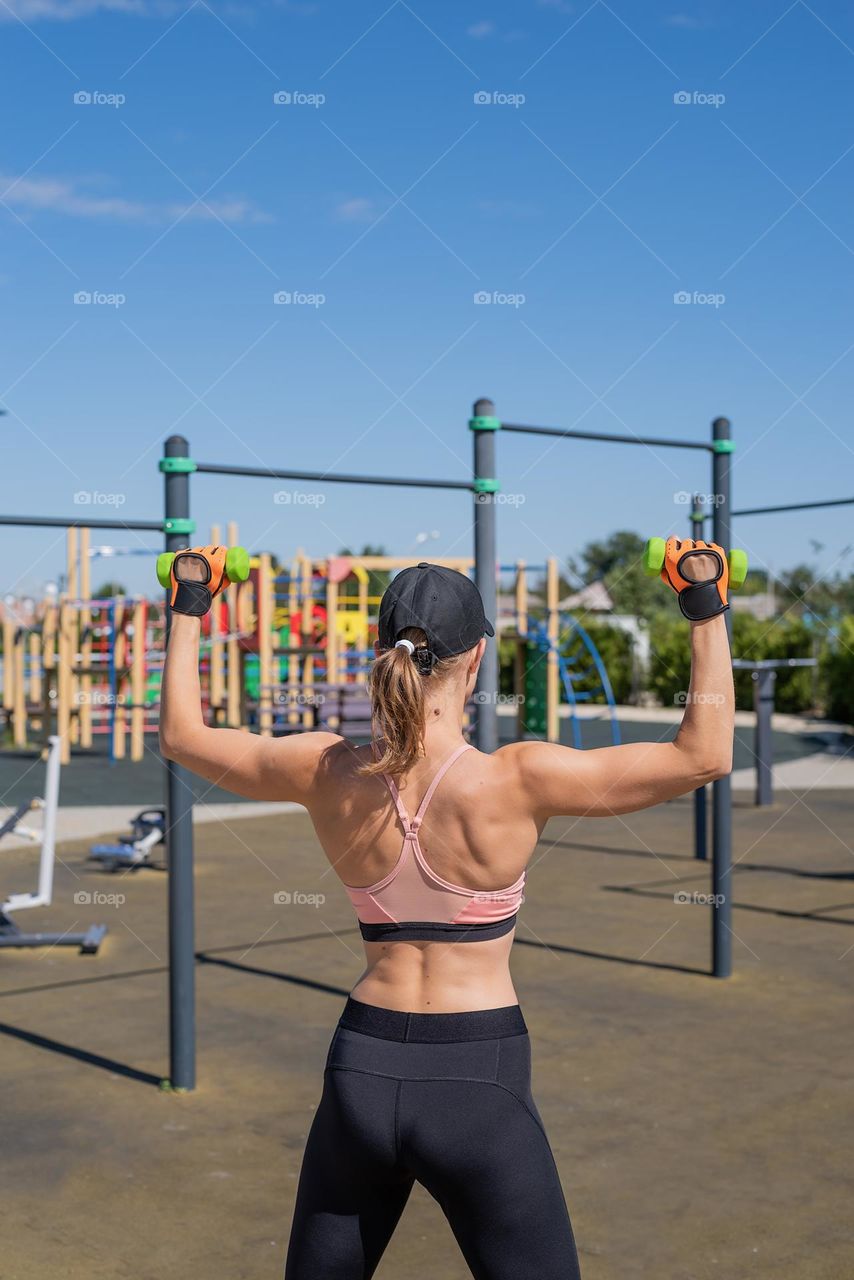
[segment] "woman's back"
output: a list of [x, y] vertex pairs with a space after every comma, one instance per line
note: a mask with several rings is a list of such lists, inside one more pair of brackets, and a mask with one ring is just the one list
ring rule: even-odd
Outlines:
[[[531, 814], [514, 805], [515, 787], [499, 757], [484, 755], [446, 736], [425, 743], [426, 753], [395, 785], [382, 776], [361, 773], [372, 751], [339, 741], [326, 751], [316, 800], [308, 806], [316, 831], [331, 866], [347, 890], [361, 921], [368, 967], [352, 991], [355, 999], [393, 1009], [420, 1011], [503, 1007], [517, 1001], [508, 966], [516, 910], [522, 898], [524, 872], [539, 835]], [[415, 920], [420, 927], [413, 931], [400, 927]]]

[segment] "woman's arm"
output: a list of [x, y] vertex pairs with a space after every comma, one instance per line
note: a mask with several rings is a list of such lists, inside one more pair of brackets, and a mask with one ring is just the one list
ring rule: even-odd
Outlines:
[[606, 816], [636, 811], [682, 795], [731, 771], [734, 722], [734, 695], [730, 649], [724, 614], [691, 625], [691, 678], [682, 722], [674, 741], [665, 743], [642, 743], [584, 751], [547, 743], [520, 743], [501, 749], [518, 775], [521, 793], [539, 822], [555, 815]]
[[199, 672], [200, 619], [175, 612], [172, 619], [161, 693], [160, 726], [160, 749], [165, 758], [175, 761], [216, 785], [251, 799], [286, 800], [307, 803], [317, 778], [317, 770], [322, 753], [341, 740], [336, 734], [317, 732], [296, 734], [282, 739], [263, 738], [240, 730], [211, 728], [205, 725], [202, 717]]

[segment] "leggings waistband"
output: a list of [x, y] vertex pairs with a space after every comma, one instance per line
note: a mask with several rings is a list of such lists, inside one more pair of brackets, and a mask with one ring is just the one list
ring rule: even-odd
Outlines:
[[400, 1042], [433, 1043], [452, 1043], [477, 1040], [490, 1040], [527, 1034], [527, 1029], [520, 1007], [515, 1005], [492, 1009], [452, 1013], [411, 1013], [387, 1009], [357, 1001], [349, 997], [339, 1022], [341, 1027], [374, 1037]]

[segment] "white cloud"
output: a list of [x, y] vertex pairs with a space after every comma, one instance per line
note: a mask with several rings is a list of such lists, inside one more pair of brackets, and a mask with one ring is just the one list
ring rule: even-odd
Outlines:
[[495, 33], [495, 26], [491, 21], [483, 20], [469, 26], [466, 33], [471, 37], [477, 39], [484, 39]]
[[244, 198], [207, 199], [204, 204], [193, 204], [191, 200], [181, 203], [163, 203], [132, 201], [122, 197], [87, 191], [84, 183], [69, 179], [25, 177], [19, 180], [9, 176], [0, 175], [0, 200], [22, 213], [53, 213], [77, 218], [126, 223], [158, 223], [171, 222], [182, 216], [196, 221], [218, 219], [231, 224], [270, 222], [273, 218]]
[[378, 211], [373, 201], [367, 198], [355, 197], [338, 204], [335, 210], [335, 214], [338, 220], [349, 222], [368, 222], [374, 220], [378, 215]]
[[67, 22], [96, 15], [100, 12], [109, 11], [143, 16], [150, 13], [164, 11], [147, 0], [5, 0], [0, 7], [0, 21], [12, 21], [16, 17], [27, 23], [43, 20]]

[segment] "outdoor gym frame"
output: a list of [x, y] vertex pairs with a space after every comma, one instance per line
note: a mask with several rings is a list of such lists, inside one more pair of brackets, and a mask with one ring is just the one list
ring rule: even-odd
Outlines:
[[[477, 400], [469, 425], [473, 435], [473, 473], [470, 481], [309, 471], [197, 462], [190, 457], [188, 440], [178, 435], [167, 438], [159, 468], [164, 478], [164, 519], [156, 521], [14, 516], [0, 516], [0, 525], [120, 529], [165, 533], [165, 550], [175, 552], [185, 547], [196, 529], [190, 514], [190, 480], [192, 473], [316, 483], [332, 483], [466, 491], [473, 496], [475, 580], [483, 598], [486, 617], [495, 620], [497, 599], [497, 492], [496, 440], [498, 431], [612, 443], [697, 450], [711, 454], [711, 485], [714, 496], [713, 539], [728, 552], [730, 548], [730, 496], [732, 444], [728, 419], [715, 419], [710, 442], [603, 433], [503, 423], [496, 417], [492, 400]], [[194, 793], [190, 772], [176, 762], [165, 762], [169, 869], [168, 884], [170, 1074], [164, 1085], [179, 1093], [196, 1088], [195, 1004], [195, 954], [193, 814]], [[713, 796], [713, 844], [712, 973], [722, 979], [731, 974], [731, 801], [730, 778], [715, 781]], [[475, 741], [482, 752], [493, 752], [498, 746], [497, 717], [498, 653], [495, 639], [488, 641], [479, 676]]]
[[[703, 441], [609, 433], [505, 423], [496, 418], [494, 403], [485, 399], [476, 401], [470, 427], [475, 433], [475, 477], [489, 478], [490, 488], [482, 488], [476, 495], [476, 504], [486, 502], [486, 494], [497, 492], [495, 438], [498, 431], [529, 435], [661, 448], [700, 450], [711, 455], [711, 493], [714, 497], [712, 539], [728, 554], [731, 548], [730, 519], [732, 460], [733, 445], [729, 420], [720, 416], [713, 421], [710, 441]], [[731, 779], [726, 775], [713, 783], [712, 818], [712, 973], [716, 978], [728, 978], [732, 972], [731, 883], [732, 851]], [[695, 804], [695, 854], [705, 859], [705, 790], [699, 788]], [[492, 530], [489, 536], [494, 540], [494, 505], [476, 506], [476, 547], [478, 510], [491, 513]], [[724, 615], [730, 642], [732, 635], [731, 615]], [[494, 574], [488, 616], [494, 600]], [[497, 687], [497, 665], [494, 670], [495, 684], [490, 687]], [[488, 564], [489, 560], [483, 555], [479, 563]]]
[[[334, 483], [464, 491], [475, 495], [475, 577], [484, 597], [486, 616], [494, 618], [496, 597], [495, 570], [497, 559], [493, 506], [477, 505], [479, 495], [496, 491], [478, 480], [478, 436], [475, 440], [475, 476], [471, 481], [310, 471], [197, 462], [189, 456], [189, 443], [183, 436], [173, 436], [166, 440], [159, 467], [164, 476], [164, 508], [167, 552], [180, 550], [195, 527], [190, 515], [190, 477], [195, 473], [325, 484]], [[181, 1092], [194, 1089], [196, 1080], [195, 1011], [195, 941], [192, 813], [194, 796], [190, 771], [172, 761], [166, 762], [166, 793], [169, 875], [170, 1088]], [[497, 745], [495, 691], [497, 687], [497, 649], [492, 641], [482, 664], [479, 688], [487, 693], [479, 702], [475, 733], [479, 749], [491, 752]], [[483, 520], [486, 511], [492, 519]]]

